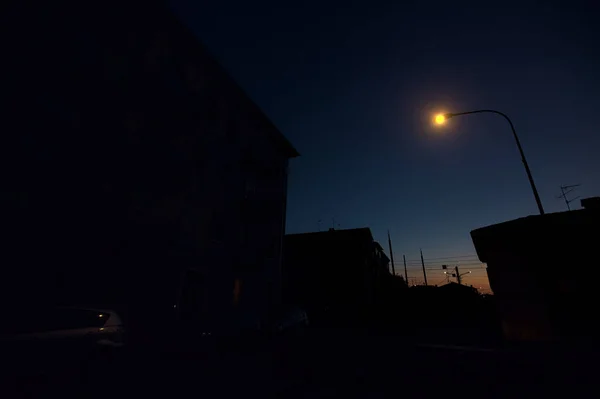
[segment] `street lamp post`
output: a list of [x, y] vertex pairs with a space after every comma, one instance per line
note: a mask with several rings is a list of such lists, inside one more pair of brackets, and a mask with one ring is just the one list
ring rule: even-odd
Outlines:
[[489, 110], [478, 110], [465, 112], [440, 114], [435, 117], [435, 122], [438, 124], [443, 124], [445, 120], [456, 116], [480, 113], [492, 113], [497, 114], [505, 118], [508, 122], [510, 126], [519, 151], [521, 156], [522, 161], [526, 171], [528, 179], [536, 201], [539, 211], [542, 216], [545, 213], [536, 187], [529, 167], [520, 142], [512, 122], [506, 114], [495, 110]]

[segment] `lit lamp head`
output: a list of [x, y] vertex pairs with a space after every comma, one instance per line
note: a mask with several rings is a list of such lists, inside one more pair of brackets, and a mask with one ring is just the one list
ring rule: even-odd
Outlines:
[[444, 124], [448, 118], [452, 117], [452, 114], [448, 113], [445, 114], [437, 114], [434, 119], [435, 124], [440, 125]]

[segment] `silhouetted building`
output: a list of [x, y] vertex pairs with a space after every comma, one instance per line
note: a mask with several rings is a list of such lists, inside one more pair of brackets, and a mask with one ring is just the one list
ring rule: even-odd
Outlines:
[[490, 299], [480, 295], [475, 288], [453, 282], [438, 286], [426, 286], [422, 285], [410, 287], [402, 306], [406, 321], [405, 331], [413, 335], [414, 342], [476, 346], [481, 345], [495, 345], [500, 341], [501, 331], [493, 303]]
[[336, 230], [332, 229], [328, 231], [286, 235], [284, 241], [284, 296], [286, 301], [306, 308], [313, 320], [331, 317], [347, 317], [357, 319], [363, 310], [376, 305], [379, 298], [383, 293], [383, 281], [391, 276], [389, 270], [389, 258], [385, 255], [381, 246], [374, 240], [369, 228], [358, 228], [356, 229]]
[[596, 211], [600, 210], [600, 197], [593, 197], [589, 198], [586, 198], [581, 200], [581, 206], [586, 209], [590, 210], [594, 210]]
[[457, 297], [466, 298], [467, 300], [470, 298], [478, 297], [479, 295], [478, 291], [474, 287], [466, 285], [453, 282], [449, 282], [449, 283], [439, 286], [439, 292], [443, 295], [447, 295]]
[[85, 303], [122, 310], [133, 325], [150, 321], [159, 329], [165, 311], [198, 312], [213, 326], [252, 325], [280, 295], [281, 249], [285, 225], [288, 158], [299, 155], [286, 139], [205, 50], [196, 38], [158, 1], [139, 2], [125, 1], [96, 4], [49, 2], [30, 8], [16, 4], [4, 11], [3, 36], [12, 38], [3, 49], [3, 77], [2, 157], [8, 177], [3, 180], [3, 284], [13, 288], [4, 292], [12, 303]]
[[507, 338], [517, 340], [547, 340], [595, 337], [598, 333], [598, 309], [597, 281], [594, 277], [600, 263], [597, 252], [600, 241], [600, 214], [596, 200], [588, 200], [581, 203], [593, 205], [586, 209], [526, 217], [474, 230], [471, 235], [480, 260], [487, 263], [489, 280], [502, 317], [504, 333]]

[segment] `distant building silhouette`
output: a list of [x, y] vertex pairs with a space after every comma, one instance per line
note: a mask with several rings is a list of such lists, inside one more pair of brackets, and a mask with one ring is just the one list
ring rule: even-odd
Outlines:
[[468, 298], [480, 295], [474, 287], [456, 283], [454, 282], [449, 282], [438, 287], [440, 292], [444, 295], [453, 295], [459, 297], [463, 297]]
[[440, 286], [429, 286], [421, 285], [409, 287], [408, 294], [404, 299], [406, 317], [407, 321], [405, 325], [406, 331], [412, 331], [417, 342], [437, 343], [467, 345], [495, 345], [501, 341], [501, 331], [493, 301], [479, 294], [475, 288], [453, 282], [450, 282]]
[[281, 249], [285, 224], [288, 159], [299, 154], [207, 52], [195, 37], [158, 1], [139, 2], [125, 1], [95, 4], [50, 2], [30, 8], [16, 4], [4, 11], [3, 36], [13, 38], [3, 52], [3, 88], [2, 146], [4, 166], [2, 224], [4, 241], [2, 254], [3, 284], [11, 288], [3, 291], [11, 304], [85, 303], [121, 309], [132, 324], [158, 320], [166, 312], [200, 312], [212, 326], [253, 325], [271, 303], [279, 301]]
[[392, 278], [389, 269], [389, 260], [382, 248], [374, 239], [369, 228], [337, 230], [332, 229], [328, 231], [286, 235], [284, 241], [284, 296], [287, 302], [305, 307], [314, 320], [343, 317], [357, 319], [363, 310], [375, 306], [384, 293], [384, 281]]
[[514, 340], [567, 340], [592, 338], [598, 335], [598, 302], [596, 273], [599, 269], [598, 245], [600, 241], [600, 209], [598, 199], [581, 200], [585, 209], [542, 215], [530, 216], [474, 230], [471, 235], [480, 260], [487, 263], [489, 279], [501, 314], [505, 337]]

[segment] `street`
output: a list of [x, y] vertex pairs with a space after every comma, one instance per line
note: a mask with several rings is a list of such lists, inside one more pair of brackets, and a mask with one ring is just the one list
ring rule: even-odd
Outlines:
[[47, 397], [50, 393], [63, 396], [88, 397], [186, 397], [191, 395], [205, 397], [229, 397], [243, 395], [263, 397], [310, 398], [337, 397], [372, 398], [405, 396], [426, 397], [447, 393], [485, 397], [520, 397], [560, 392], [571, 397], [582, 396], [591, 385], [592, 368], [586, 370], [584, 357], [574, 353], [557, 356], [540, 352], [525, 354], [521, 351], [481, 349], [439, 345], [435, 346], [403, 344], [402, 337], [333, 330], [311, 332], [302, 336], [288, 337], [253, 345], [225, 343], [166, 351], [148, 348], [97, 351], [70, 363], [66, 355], [55, 359], [44, 368], [34, 367], [3, 376], [3, 393], [9, 393], [5, 397]]

